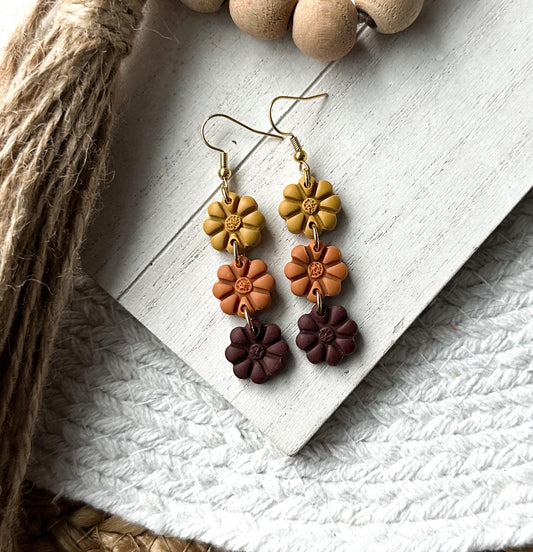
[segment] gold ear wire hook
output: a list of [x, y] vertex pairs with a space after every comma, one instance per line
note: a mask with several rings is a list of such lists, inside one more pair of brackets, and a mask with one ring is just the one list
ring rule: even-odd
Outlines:
[[305, 101], [315, 99], [321, 97], [327, 97], [329, 93], [322, 93], [316, 95], [305, 97], [286, 96], [284, 95], [278, 96], [272, 100], [270, 107], [269, 114], [271, 124], [275, 131], [284, 136], [294, 137], [294, 134], [291, 132], [283, 132], [278, 128], [274, 122], [272, 114], [273, 106], [277, 101], [282, 99], [300, 101]]
[[300, 101], [310, 100], [322, 97], [327, 97], [329, 93], [323, 93], [306, 97], [285, 96], [284, 94], [273, 99], [270, 105], [269, 116], [272, 127], [281, 135], [290, 137], [290, 141], [295, 151], [294, 158], [299, 164], [299, 168], [304, 177], [304, 184], [308, 189], [311, 185], [311, 175], [310, 168], [307, 162], [307, 154], [303, 149], [297, 137], [291, 132], [283, 132], [278, 128], [274, 122], [272, 113], [275, 102], [282, 99]]
[[282, 136], [258, 130], [251, 127], [226, 114], [221, 113], [217, 113], [209, 116], [203, 123], [201, 129], [201, 136], [206, 146], [213, 150], [220, 152], [220, 168], [218, 173], [220, 178], [226, 183], [231, 176], [231, 171], [228, 167], [227, 160], [227, 152], [220, 148], [213, 145], [206, 139], [205, 132], [205, 127], [210, 120], [216, 117], [223, 117], [254, 133], [275, 138], [282, 139]]

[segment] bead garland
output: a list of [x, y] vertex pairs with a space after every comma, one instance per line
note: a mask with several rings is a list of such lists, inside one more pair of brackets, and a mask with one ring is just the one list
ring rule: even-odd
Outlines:
[[[410, 26], [418, 16], [423, 6], [423, 0], [336, 0], [229, 0], [229, 10], [234, 23], [243, 31], [257, 38], [272, 40], [284, 36], [291, 26], [294, 43], [302, 52], [310, 57], [325, 61], [337, 60], [349, 53], [355, 44], [358, 24], [365, 24], [380, 33], [389, 34], [400, 32]], [[224, 2], [220, 0], [181, 0], [185, 5], [198, 12], [217, 12]]]

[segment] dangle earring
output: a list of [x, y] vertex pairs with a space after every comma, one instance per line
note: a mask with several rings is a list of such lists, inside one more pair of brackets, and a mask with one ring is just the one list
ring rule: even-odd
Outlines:
[[327, 93], [306, 97], [278, 96], [270, 104], [270, 119], [272, 126], [279, 134], [289, 137], [294, 150], [294, 158], [298, 163], [301, 176], [297, 184], [289, 184], [283, 191], [284, 198], [279, 207], [279, 213], [286, 221], [287, 228], [293, 233], [302, 233], [311, 240], [308, 245], [297, 245], [291, 252], [292, 260], [285, 266], [285, 274], [291, 283], [291, 291], [298, 296], [304, 296], [315, 305], [309, 314], [305, 314], [298, 319], [298, 326], [300, 331], [296, 339], [297, 346], [306, 352], [308, 360], [314, 364], [325, 362], [330, 365], [338, 365], [344, 357], [355, 350], [355, 338], [357, 331], [357, 324], [349, 318], [345, 308], [339, 305], [329, 307], [324, 304], [325, 298], [338, 295], [341, 290], [341, 283], [348, 275], [347, 266], [342, 262], [340, 250], [336, 247], [326, 245], [320, 238], [321, 232], [335, 229], [337, 222], [337, 214], [341, 208], [341, 200], [333, 191], [332, 185], [326, 180], [316, 181], [307, 162], [307, 154], [303, 149], [297, 137], [291, 132], [283, 132], [278, 129], [273, 120], [272, 111], [275, 102], [281, 99], [302, 101], [327, 96]]
[[240, 196], [230, 191], [228, 184], [232, 173], [228, 166], [228, 157], [225, 151], [209, 143], [204, 135], [207, 122], [216, 117], [223, 117], [254, 133], [277, 138], [282, 137], [254, 129], [225, 114], [213, 114], [204, 121], [201, 131], [203, 141], [211, 149], [220, 152], [220, 168], [218, 172], [222, 199], [211, 203], [208, 208], [209, 217], [204, 221], [203, 229], [210, 238], [212, 246], [218, 250], [226, 250], [233, 254], [233, 263], [221, 265], [217, 272], [218, 282], [213, 285], [213, 294], [221, 301], [220, 305], [223, 312], [230, 315], [236, 314], [246, 320], [246, 325], [235, 327], [230, 334], [230, 343], [224, 354], [233, 367], [234, 374], [241, 379], [249, 379], [255, 383], [263, 383], [282, 368], [283, 360], [289, 349], [287, 344], [281, 337], [281, 329], [274, 323], [265, 324], [254, 318], [257, 311], [268, 307], [271, 301], [270, 297], [276, 281], [267, 271], [267, 265], [260, 259], [251, 260], [245, 255], [249, 249], [259, 243], [265, 220], [255, 200], [249, 196]]

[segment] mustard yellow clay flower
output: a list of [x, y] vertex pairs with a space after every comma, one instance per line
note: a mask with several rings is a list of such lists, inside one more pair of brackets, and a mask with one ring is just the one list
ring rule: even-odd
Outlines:
[[245, 248], [252, 247], [258, 244], [261, 238], [261, 230], [265, 224], [264, 216], [258, 209], [256, 201], [250, 196], [239, 196], [235, 193], [229, 192], [229, 202], [224, 201], [216, 201], [210, 204], [208, 208], [209, 218], [204, 221], [203, 230], [210, 236], [212, 246], [218, 250], [233, 251], [233, 241], [236, 241], [240, 251], [244, 252]]
[[311, 176], [311, 185], [306, 188], [304, 184], [304, 177], [301, 177], [298, 184], [289, 184], [284, 191], [284, 198], [279, 207], [279, 214], [286, 220], [287, 228], [293, 233], [303, 232], [308, 238], [313, 238], [313, 223], [320, 234], [324, 230], [332, 230], [336, 227], [337, 219], [336, 213], [341, 209], [341, 199], [333, 193], [332, 185], [327, 181], [323, 180], [317, 181]]

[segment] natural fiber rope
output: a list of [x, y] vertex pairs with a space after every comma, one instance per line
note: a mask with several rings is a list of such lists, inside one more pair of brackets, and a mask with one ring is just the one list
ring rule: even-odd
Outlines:
[[0, 536], [0, 551], [9, 552], [15, 548], [14, 537], [22, 484], [29, 456], [32, 436], [51, 350], [60, 316], [71, 289], [72, 272], [104, 171], [110, 142], [114, 97], [114, 86], [121, 60], [128, 54], [141, 20], [144, 0], [40, 0], [27, 20], [15, 33], [7, 47], [1, 64], [0, 89], [2, 96], [0, 107], [0, 310]]

